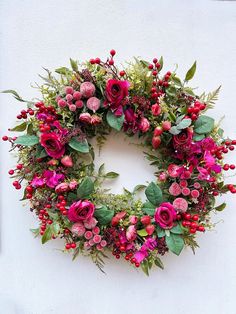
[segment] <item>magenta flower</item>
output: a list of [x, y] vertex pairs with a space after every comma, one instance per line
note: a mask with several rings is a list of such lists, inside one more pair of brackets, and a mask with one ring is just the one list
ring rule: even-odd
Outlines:
[[93, 216], [95, 208], [94, 204], [87, 200], [80, 200], [78, 201], [73, 203], [70, 207], [68, 211], [68, 219], [73, 222], [86, 221], [87, 221]]
[[65, 176], [64, 175], [59, 173], [59, 174], [54, 171], [46, 170], [43, 172], [43, 176], [45, 180], [46, 185], [51, 188], [55, 188], [60, 182], [64, 180]]
[[134, 225], [131, 225], [127, 228], [126, 233], [126, 237], [129, 242], [131, 242], [135, 240], [137, 236], [137, 234], [136, 229]]
[[40, 144], [44, 147], [48, 155], [53, 158], [57, 159], [61, 157], [64, 154], [65, 150], [65, 146], [61, 143], [60, 138], [57, 133], [53, 132], [49, 133], [45, 133], [41, 134], [40, 140]]
[[161, 228], [166, 229], [171, 229], [175, 220], [177, 215], [173, 205], [171, 203], [167, 202], [163, 203], [162, 202], [158, 208], [156, 208], [156, 209], [154, 217], [156, 222]]
[[38, 176], [34, 176], [33, 181], [32, 179], [31, 184], [34, 188], [41, 187], [45, 184], [45, 183], [43, 178]]

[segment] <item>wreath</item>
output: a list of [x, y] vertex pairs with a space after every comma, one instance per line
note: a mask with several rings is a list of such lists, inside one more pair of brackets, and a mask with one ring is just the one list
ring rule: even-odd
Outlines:
[[[97, 266], [103, 271], [104, 263], [108, 251], [112, 252], [116, 259], [124, 258], [131, 266], [140, 267], [147, 274], [154, 265], [164, 268], [160, 257], [170, 251], [178, 256], [186, 245], [194, 251], [197, 246], [196, 235], [214, 227], [210, 215], [212, 211], [222, 211], [226, 204], [215, 205], [215, 197], [227, 192], [236, 193], [236, 185], [224, 183], [223, 171], [234, 170], [235, 164], [223, 164], [224, 155], [233, 150], [236, 141], [223, 137], [223, 131], [213, 118], [204, 114], [212, 106], [217, 99], [220, 87], [208, 94], [195, 95], [195, 90], [187, 85], [196, 72], [196, 61], [187, 72], [183, 81], [176, 75], [176, 71], [162, 73], [163, 57], [149, 62], [136, 58], [127, 64], [124, 70], [119, 71], [114, 62], [115, 50], [111, 50], [106, 62], [97, 57], [81, 64], [74, 60], [70, 59], [71, 68], [61, 67], [55, 70], [55, 75], [46, 69], [46, 76], [40, 76], [44, 83], [37, 86], [42, 96], [40, 100], [26, 101], [14, 90], [6, 90], [5, 93], [11, 93], [18, 101], [27, 103], [27, 108], [20, 111], [16, 118], [22, 122], [10, 130], [24, 132], [24, 135], [12, 137], [5, 135], [2, 139], [11, 143], [11, 150], [17, 150], [19, 161], [14, 169], [8, 170], [16, 190], [21, 189], [22, 181], [27, 181], [22, 200], [30, 200], [30, 209], [39, 220], [39, 227], [31, 230], [35, 235], [40, 237], [43, 244], [52, 239], [61, 238], [65, 243], [63, 251], [73, 253], [73, 259], [80, 254], [89, 255]], [[117, 195], [104, 188], [103, 182], [118, 177], [116, 172], [106, 172], [103, 164], [96, 170], [94, 163], [94, 148], [91, 143], [91, 138], [95, 138], [100, 149], [111, 132], [122, 132], [132, 138], [139, 137], [146, 157], [154, 168], [156, 180], [148, 184], [138, 183], [132, 192], [125, 189], [122, 194]], [[146, 200], [142, 201], [140, 194], [144, 191]]]

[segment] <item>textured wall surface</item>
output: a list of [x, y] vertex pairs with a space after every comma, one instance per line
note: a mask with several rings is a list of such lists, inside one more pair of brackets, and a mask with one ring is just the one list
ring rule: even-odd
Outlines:
[[[0, 90], [13, 88], [26, 98], [37, 97], [36, 90], [30, 88], [30, 84], [38, 80], [37, 73], [43, 73], [42, 66], [53, 69], [59, 66], [67, 65], [69, 57], [81, 60], [95, 56], [105, 57], [107, 53], [112, 47], [118, 51], [117, 60], [121, 62], [135, 55], [146, 58], [163, 55], [165, 60], [165, 70], [174, 69], [175, 63], [179, 64], [178, 74], [182, 77], [194, 60], [198, 59], [198, 69], [192, 85], [199, 87], [200, 92], [204, 90], [210, 91], [222, 84], [222, 91], [216, 107], [212, 114], [217, 119], [226, 116], [222, 123], [227, 135], [234, 137], [236, 116], [235, 103], [236, 44], [235, 40], [236, 24], [236, 2], [222, 1], [149, 1], [99, 0], [95, 1], [67, 0], [1, 0], [0, 7], [1, 46], [0, 59]], [[47, 243], [42, 249], [40, 242], [34, 239], [28, 229], [37, 223], [25, 206], [18, 202], [22, 193], [13, 189], [8, 179], [7, 170], [14, 165], [15, 161], [7, 152], [8, 145], [1, 144], [0, 175], [1, 210], [0, 215], [0, 314], [116, 314], [120, 313], [199, 314], [236, 314], [236, 273], [235, 198], [229, 195], [223, 197], [228, 203], [227, 210], [215, 218], [218, 223], [215, 230], [205, 236], [199, 235], [200, 248], [194, 257], [190, 251], [186, 249], [180, 257], [169, 255], [163, 259], [166, 266], [165, 271], [155, 270], [150, 278], [137, 271], [130, 268], [122, 261], [118, 263], [111, 258], [107, 263], [107, 275], [101, 274], [88, 259], [82, 257], [72, 263], [70, 257], [59, 252], [60, 242]], [[113, 187], [113, 191], [119, 191], [123, 185], [131, 189], [137, 181], [141, 183], [152, 178], [152, 170], [144, 159], [141, 150], [118, 137], [116, 142], [110, 138], [103, 151], [99, 161], [106, 161], [107, 169], [122, 173], [121, 177]], [[0, 95], [1, 136], [14, 122], [16, 114], [22, 106], [7, 95]], [[232, 154], [231, 161], [236, 160]]]

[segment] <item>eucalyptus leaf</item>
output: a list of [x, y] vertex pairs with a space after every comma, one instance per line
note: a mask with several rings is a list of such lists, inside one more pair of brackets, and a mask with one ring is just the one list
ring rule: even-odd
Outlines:
[[94, 190], [94, 184], [91, 178], [87, 177], [83, 179], [83, 180], [79, 185], [78, 189], [77, 190], [77, 196], [79, 199], [83, 199], [88, 197]]
[[86, 139], [82, 141], [78, 141], [74, 136], [73, 139], [72, 137], [69, 143], [69, 146], [75, 150], [82, 153], [88, 153], [89, 151], [89, 147], [88, 143]]
[[119, 131], [121, 130], [124, 122], [124, 114], [121, 115], [123, 116], [115, 116], [115, 114], [110, 111], [108, 111], [106, 117], [107, 121], [110, 126], [111, 127], [116, 130]]
[[18, 137], [17, 138], [14, 143], [17, 144], [19, 144], [25, 146], [32, 146], [38, 143], [39, 143], [39, 139], [38, 137], [34, 135], [30, 135], [26, 134], [27, 135], [23, 135]]
[[159, 205], [162, 201], [163, 197], [162, 195], [162, 191], [158, 185], [154, 182], [151, 182], [146, 189], [145, 192], [147, 198], [154, 206]]
[[107, 179], [113, 179], [118, 177], [120, 175], [118, 173], [114, 172], [109, 172], [107, 173], [103, 176]]
[[148, 215], [153, 216], [154, 216], [155, 211], [155, 207], [152, 203], [148, 202], [145, 202], [142, 207], [143, 212]]
[[179, 130], [177, 126], [172, 126], [169, 131], [170, 133], [174, 135], [178, 135], [180, 132], [181, 134], [181, 132], [180, 128]]
[[213, 130], [214, 126], [214, 119], [208, 116], [204, 115], [201, 115], [196, 121], [194, 125], [194, 131], [199, 134], [205, 134], [209, 133]]
[[103, 206], [95, 210], [94, 215], [98, 221], [100, 225], [108, 225], [111, 221], [114, 215], [114, 210], [107, 208], [109, 207]]
[[192, 120], [190, 119], [183, 119], [182, 121], [177, 124], [177, 129], [184, 129], [190, 126], [192, 122]]
[[169, 236], [166, 236], [166, 244], [170, 251], [172, 251], [174, 254], [179, 255], [181, 252], [184, 246], [184, 241], [181, 235], [176, 234], [172, 233], [171, 232]]
[[214, 208], [216, 211], [223, 211], [225, 209], [226, 205], [225, 201], [224, 203], [223, 203], [220, 205]]

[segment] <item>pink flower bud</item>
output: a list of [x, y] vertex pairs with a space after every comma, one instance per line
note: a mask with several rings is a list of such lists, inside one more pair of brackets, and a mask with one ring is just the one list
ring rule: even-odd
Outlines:
[[163, 173], [160, 173], [158, 178], [160, 182], [161, 181], [163, 182], [166, 181], [167, 177], [167, 174], [165, 172], [161, 172]]
[[73, 100], [73, 96], [71, 94], [67, 94], [66, 97], [67, 102], [68, 101], [72, 101]]
[[107, 245], [107, 241], [106, 240], [102, 240], [100, 243], [101, 246], [104, 247]]
[[85, 82], [80, 85], [80, 91], [83, 97], [85, 98], [89, 98], [93, 96], [95, 92], [95, 88], [94, 84], [93, 84], [90, 82]]
[[78, 185], [78, 184], [76, 180], [72, 180], [69, 184], [69, 188], [72, 190], [76, 189]]
[[155, 116], [156, 116], [160, 115], [161, 111], [161, 109], [160, 105], [156, 103], [157, 104], [152, 105], [151, 110], [152, 110], [152, 114]]
[[162, 123], [162, 127], [164, 131], [166, 131], [170, 130], [171, 126], [171, 122], [169, 121], [163, 121]]
[[102, 119], [102, 118], [96, 115], [93, 115], [91, 118], [91, 123], [92, 125], [96, 125], [100, 123], [101, 123]]
[[88, 113], [82, 113], [81, 115], [80, 113], [79, 120], [86, 123], [91, 123], [91, 115]]
[[76, 105], [72, 104], [70, 105], [69, 106], [69, 110], [73, 112], [76, 111]]
[[135, 216], [133, 215], [129, 217], [129, 219], [130, 223], [134, 225], [138, 222], [138, 218]]
[[58, 165], [59, 161], [58, 163], [58, 160], [54, 159], [52, 159], [48, 161], [47, 164], [47, 165], [54, 166]]
[[152, 139], [152, 145], [154, 149], [156, 149], [160, 146], [161, 142], [161, 140], [160, 136], [154, 136]]
[[100, 105], [100, 101], [99, 99], [95, 97], [92, 97], [88, 99], [87, 102], [87, 108], [93, 111], [94, 112], [95, 112], [99, 109]]
[[147, 225], [145, 229], [149, 236], [152, 235], [155, 229], [155, 226], [151, 224]]
[[92, 238], [93, 237], [93, 233], [90, 231], [86, 231], [84, 235], [84, 237], [88, 240]]
[[131, 242], [135, 240], [137, 235], [135, 226], [133, 225], [131, 225], [131, 227], [130, 225], [126, 231], [126, 236], [127, 240]]
[[75, 102], [75, 106], [78, 108], [82, 108], [84, 105], [82, 100], [78, 100]]
[[182, 193], [180, 192], [182, 191], [178, 183], [174, 182], [175, 183], [172, 183], [169, 189], [169, 193], [174, 196], [177, 196]]
[[62, 193], [67, 191], [69, 187], [68, 183], [64, 182], [59, 184], [58, 184], [55, 189], [56, 193]]
[[84, 226], [88, 229], [93, 229], [96, 225], [98, 222], [94, 217], [91, 217], [91, 218], [85, 221], [84, 222]]
[[148, 131], [150, 127], [150, 123], [149, 123], [148, 119], [147, 119], [144, 117], [142, 117], [140, 123], [139, 128], [142, 132], [146, 132]]
[[67, 105], [66, 101], [62, 99], [61, 98], [58, 102], [58, 105], [61, 107], [66, 107]]
[[73, 166], [73, 162], [71, 157], [69, 156], [65, 156], [61, 159], [61, 163], [66, 167], [72, 167]]
[[80, 92], [77, 91], [73, 93], [73, 99], [76, 100], [80, 100], [82, 96]]
[[65, 90], [66, 94], [73, 94], [74, 91], [72, 87], [71, 86], [67, 86], [66, 88], [65, 86]]
[[86, 230], [84, 226], [81, 222], [79, 222], [74, 224], [73, 224], [71, 229], [72, 233], [80, 237], [83, 236]]
[[99, 235], [94, 235], [93, 239], [94, 243], [96, 243], [97, 244], [101, 242], [101, 236]]
[[181, 198], [176, 198], [173, 203], [174, 208], [178, 211], [183, 212], [185, 212], [188, 208], [188, 203], [185, 199]]

